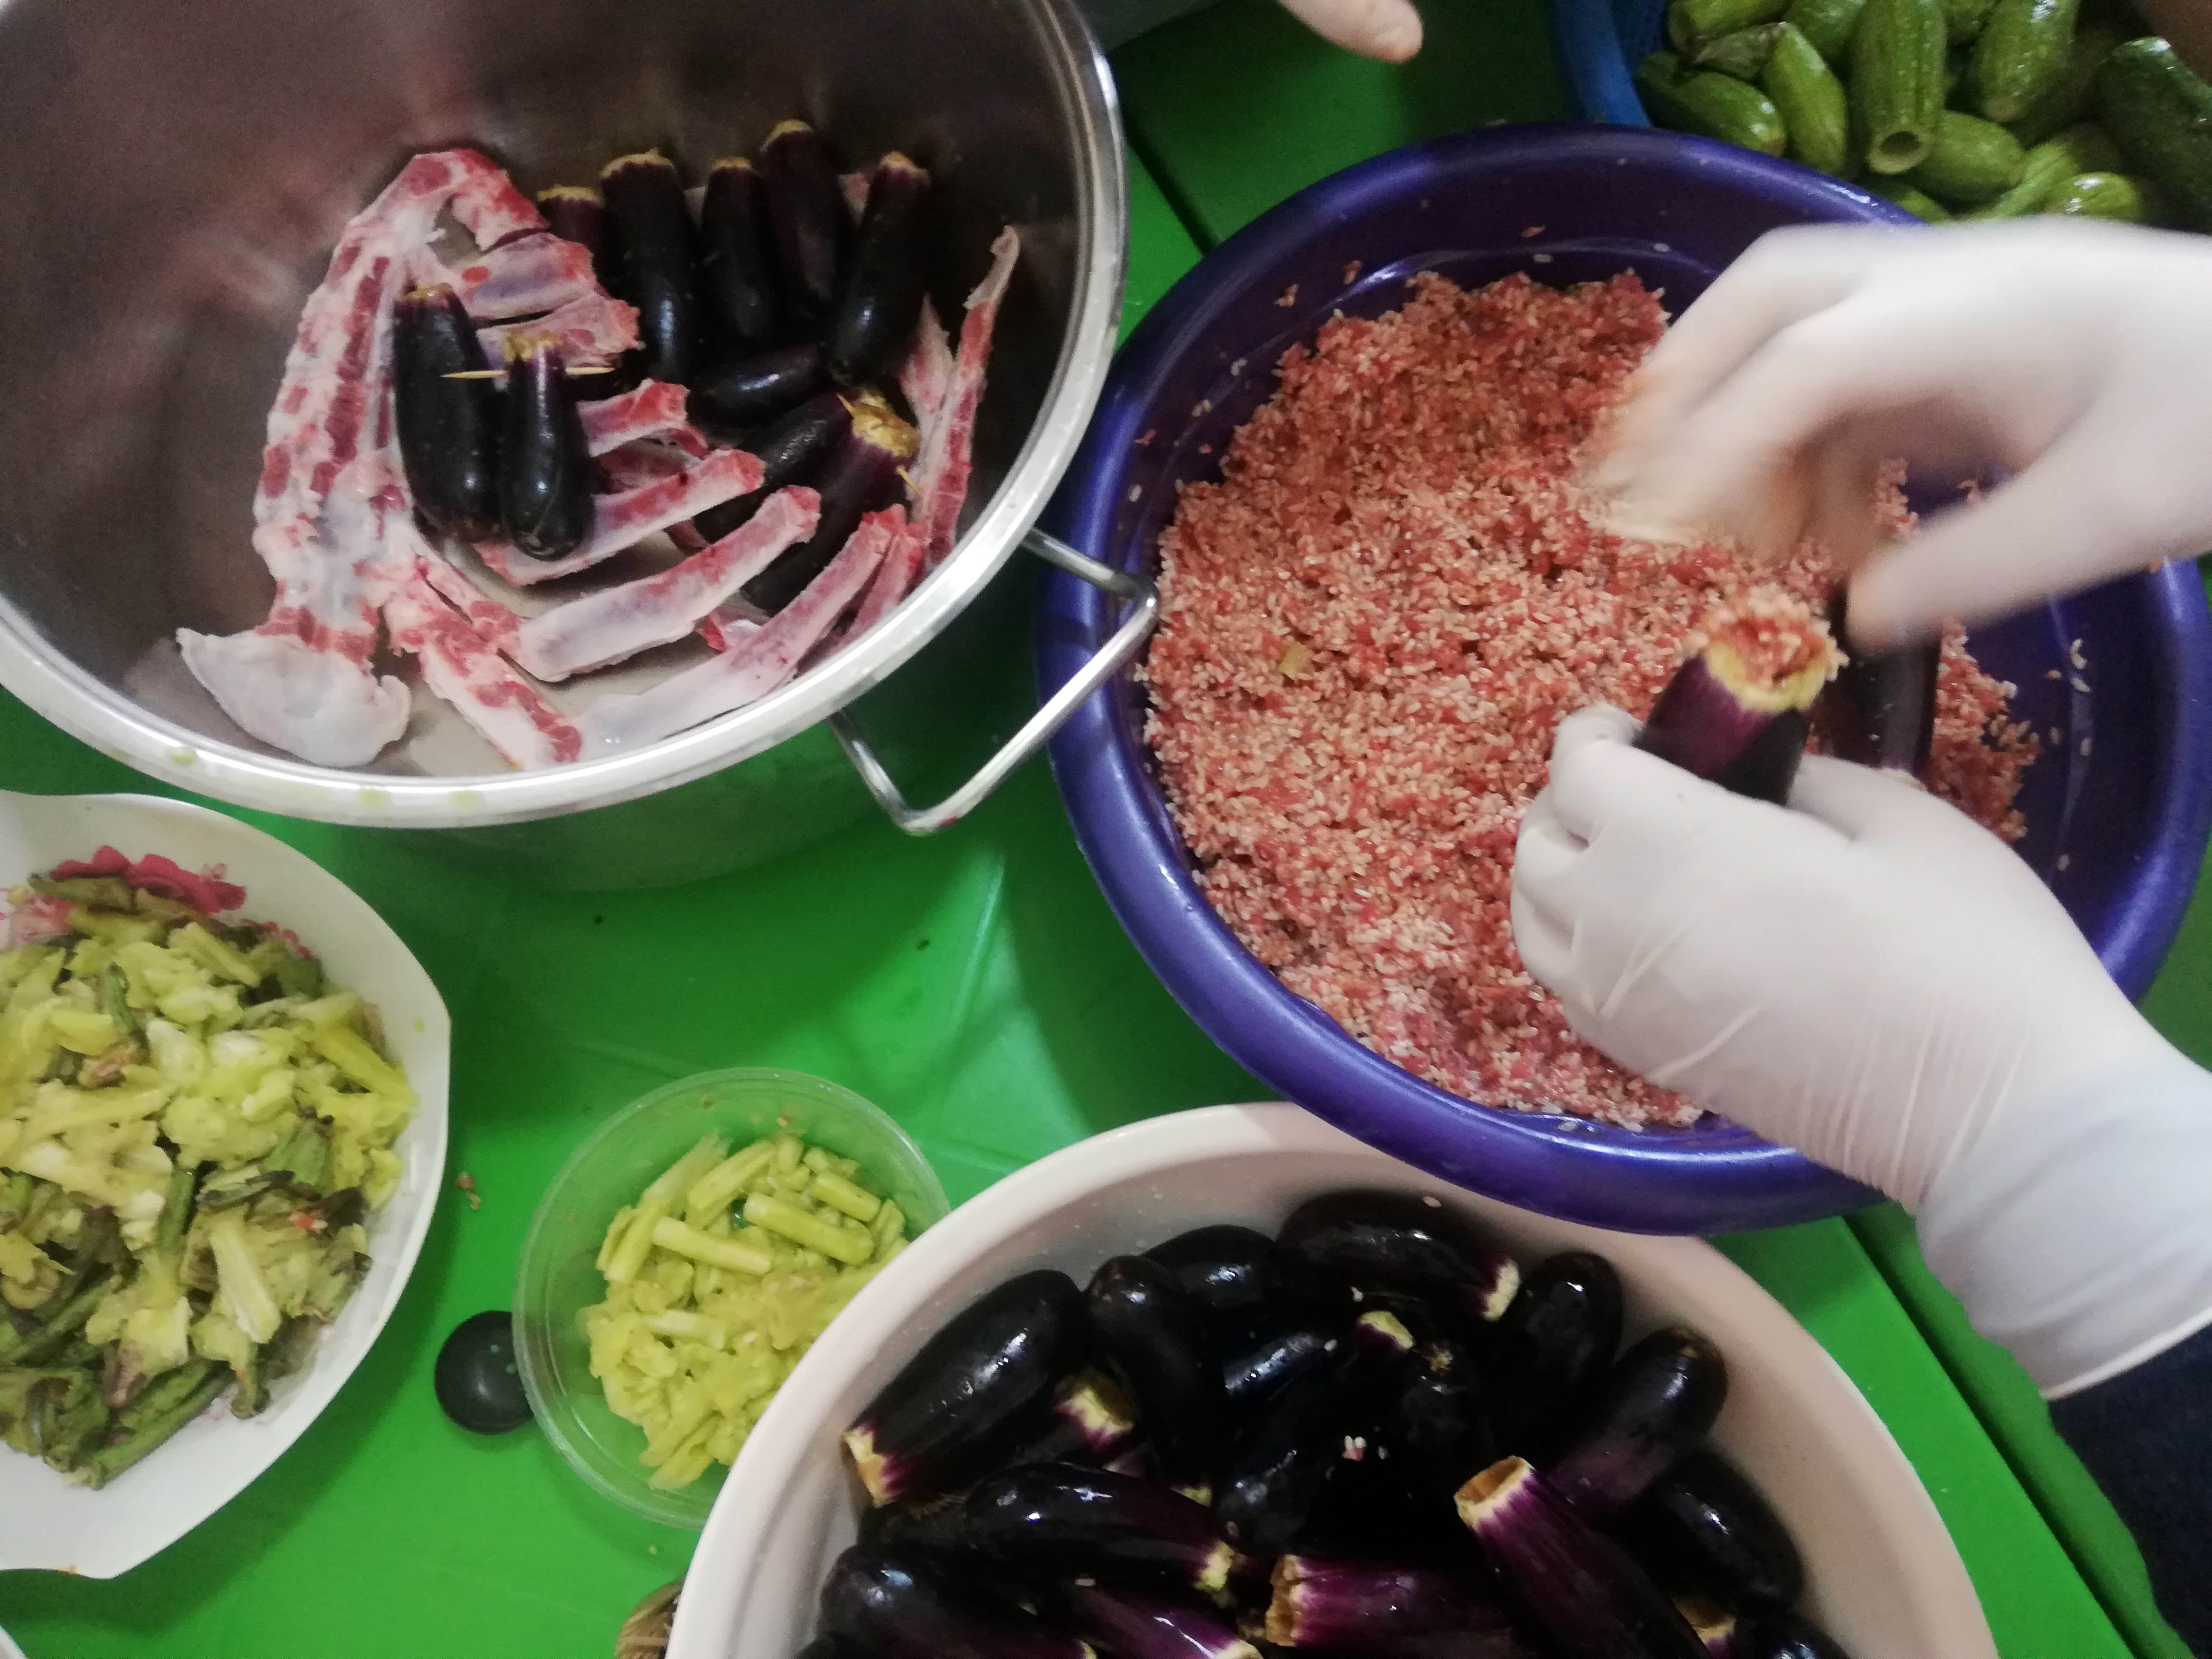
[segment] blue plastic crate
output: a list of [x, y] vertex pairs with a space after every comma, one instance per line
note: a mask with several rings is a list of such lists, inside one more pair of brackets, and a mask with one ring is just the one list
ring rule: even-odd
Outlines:
[[1563, 68], [1583, 118], [1632, 125], [1651, 125], [1632, 84], [1632, 66], [1663, 45], [1665, 0], [1552, 0], [1553, 27]]

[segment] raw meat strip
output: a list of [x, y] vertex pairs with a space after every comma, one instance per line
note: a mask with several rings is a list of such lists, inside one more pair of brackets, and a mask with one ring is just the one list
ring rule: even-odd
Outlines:
[[545, 232], [527, 234], [483, 253], [447, 277], [471, 316], [483, 322], [542, 314], [596, 292], [597, 283], [591, 252], [582, 246]]
[[908, 526], [903, 507], [893, 507], [884, 516], [893, 520], [891, 539], [884, 556], [846, 631], [845, 638], [857, 638], [871, 629], [904, 598], [920, 571], [927, 547], [922, 532]]
[[725, 604], [700, 621], [696, 630], [702, 641], [717, 653], [727, 651], [764, 626], [765, 618], [742, 611], [737, 604]]
[[647, 380], [633, 389], [615, 396], [578, 405], [590, 453], [601, 456], [631, 442], [656, 436], [668, 439], [696, 455], [705, 455], [708, 447], [703, 436], [689, 424], [686, 389], [681, 386]]
[[254, 544], [278, 586], [270, 617], [256, 629], [224, 638], [179, 630], [185, 665], [245, 731], [301, 758], [332, 767], [365, 764], [404, 729], [409, 700], [400, 682], [372, 672], [379, 605], [405, 570], [385, 546], [385, 523], [405, 505], [390, 451], [387, 315], [442, 212], [450, 207], [465, 226], [493, 240], [543, 227], [535, 210], [489, 160], [470, 150], [418, 156], [343, 231], [324, 280], [305, 306], [270, 415], [255, 508]]
[[953, 379], [927, 428], [912, 475], [916, 497], [915, 520], [926, 538], [926, 562], [933, 566], [951, 550], [970, 478], [975, 421], [984, 387], [985, 371], [996, 314], [1009, 284], [1019, 250], [1018, 234], [1010, 226], [994, 241], [994, 266], [969, 298]]
[[638, 653], [679, 639], [787, 549], [812, 532], [818, 520], [819, 496], [804, 487], [783, 489], [768, 500], [752, 519], [704, 550], [662, 573], [576, 599], [522, 623], [515, 659], [540, 680], [556, 681], [626, 659]]
[[425, 686], [448, 702], [514, 766], [525, 769], [550, 766], [578, 758], [581, 750], [581, 734], [507, 665], [497, 652], [439, 597], [419, 571], [400, 584], [384, 607], [394, 647], [416, 656]]
[[955, 374], [955, 362], [946, 331], [932, 300], [925, 296], [915, 332], [897, 371], [901, 390], [915, 415], [923, 448], [927, 448], [933, 422], [944, 407]]
[[655, 440], [640, 440], [614, 449], [599, 458], [597, 471], [599, 479], [610, 493], [618, 493], [654, 482], [683, 476], [690, 470], [691, 459], [682, 453]]
[[540, 562], [501, 544], [483, 544], [477, 549], [489, 569], [514, 584], [527, 586], [588, 569], [653, 533], [757, 488], [763, 477], [763, 463], [745, 451], [716, 450], [685, 473], [595, 499], [593, 533], [581, 548], [562, 558]]
[[481, 639], [512, 660], [517, 659], [522, 616], [498, 599], [483, 592], [464, 572], [425, 544], [416, 568], [428, 585], [465, 617]]
[[488, 357], [496, 363], [503, 357], [506, 340], [515, 334], [550, 335], [556, 340], [563, 364], [572, 370], [608, 367], [640, 343], [636, 310], [629, 305], [595, 290], [570, 301], [540, 318], [495, 324], [477, 331]]
[[883, 556], [890, 532], [879, 520], [864, 524], [815, 580], [770, 621], [728, 651], [636, 695], [607, 698], [586, 713], [581, 720], [589, 748], [624, 748], [653, 742], [765, 696], [791, 678], [803, 658], [858, 596]]

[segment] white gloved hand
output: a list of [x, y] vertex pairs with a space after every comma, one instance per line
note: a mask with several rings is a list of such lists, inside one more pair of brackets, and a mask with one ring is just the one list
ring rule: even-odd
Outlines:
[[2011, 850], [1952, 807], [1893, 775], [1808, 757], [1788, 810], [1735, 796], [1632, 746], [1638, 724], [1620, 710], [1600, 706], [1561, 724], [1547, 786], [1523, 817], [1513, 880], [1514, 934], [1527, 967], [1558, 995], [1575, 1030], [1626, 1067], [1893, 1195], [1917, 1212], [1927, 1257], [1984, 1334], [2008, 1346], [2053, 1396], [2100, 1381], [2212, 1321], [2212, 1079], [2172, 1048], [2123, 997], [2058, 902]]
[[[1409, 0], [1279, 0], [1285, 9], [1329, 42], [1364, 56], [1393, 63], [1411, 59], [1419, 50], [1423, 39], [1423, 19]], [[1082, 0], [1083, 8], [1104, 46], [1112, 49], [1156, 27], [1200, 9], [1207, 0]]]
[[[1615, 497], [1620, 526], [1660, 536], [1723, 532], [1771, 557], [1811, 532], [1856, 572], [1848, 609], [1854, 640], [1877, 647], [1932, 634], [1947, 617], [1972, 623], [2212, 545], [2212, 470], [2203, 459], [2212, 411], [2212, 241], [2197, 237], [2049, 217], [1923, 234], [1872, 228], [1791, 228], [1764, 236], [1689, 307], [1644, 365], [1592, 482]], [[1875, 551], [1871, 498], [1877, 467], [1900, 456], [1923, 480], [1946, 485], [1996, 466], [2014, 474], [1983, 500], [1935, 515], [1916, 539]]]

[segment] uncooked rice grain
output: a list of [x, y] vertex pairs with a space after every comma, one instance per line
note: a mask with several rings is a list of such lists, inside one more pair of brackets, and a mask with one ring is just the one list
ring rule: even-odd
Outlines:
[[[1558, 1003], [1524, 969], [1511, 943], [1510, 865], [1522, 811], [1542, 784], [1559, 719], [1593, 701], [1646, 714], [1703, 617], [1763, 580], [1818, 604], [1829, 586], [1817, 549], [1804, 547], [1780, 572], [1749, 572], [1717, 544], [1662, 547], [1594, 529], [1574, 479], [1579, 452], [1665, 324], [1657, 300], [1632, 275], [1559, 292], [1516, 276], [1471, 292], [1430, 273], [1401, 311], [1370, 321], [1338, 316], [1282, 361], [1278, 392], [1235, 436], [1218, 482], [1187, 485], [1161, 545], [1163, 621], [1145, 669], [1154, 705], [1148, 729], [1175, 814], [1212, 906], [1259, 959], [1374, 1051], [1468, 1099], [1632, 1123], [1686, 1123], [1698, 1115], [1682, 1098], [1624, 1073], [1571, 1035]], [[2039, 743], [2008, 712], [2010, 688], [1982, 672], [1955, 634], [1943, 642], [1930, 787], [2003, 836], [2021, 833], [2014, 799]], [[1893, 479], [1883, 501], [1898, 529], [1911, 522]]]

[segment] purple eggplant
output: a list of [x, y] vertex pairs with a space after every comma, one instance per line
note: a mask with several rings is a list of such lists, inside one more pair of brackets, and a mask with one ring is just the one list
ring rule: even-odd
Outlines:
[[1741, 1632], [1736, 1613], [1723, 1604], [1698, 1597], [1677, 1598], [1676, 1607], [1702, 1644], [1708, 1659], [1739, 1659]]
[[965, 1499], [967, 1530], [979, 1549], [1022, 1578], [1084, 1577], [1103, 1583], [1150, 1583], [1212, 1595], [1223, 1589], [1235, 1555], [1205, 1507], [1168, 1488], [1141, 1479], [1069, 1464], [1030, 1464], [1003, 1471], [980, 1482]]
[[1709, 1449], [1694, 1448], [1685, 1453], [1620, 1516], [1615, 1534], [1661, 1582], [1681, 1591], [1752, 1607], [1785, 1607], [1796, 1603], [1805, 1584], [1802, 1558], [1782, 1522], [1753, 1484], [1732, 1465]]
[[912, 1494], [955, 1490], [980, 1477], [1036, 1429], [1059, 1382], [1082, 1362], [1090, 1340], [1080, 1293], [1065, 1273], [1042, 1269], [1017, 1276], [974, 1302], [936, 1333], [872, 1402], [842, 1438], [863, 1483], [878, 1504]]
[[927, 1558], [864, 1545], [849, 1548], [836, 1561], [821, 1595], [823, 1632], [887, 1659], [1091, 1659], [1085, 1644], [1054, 1631], [1011, 1601], [974, 1588]]
[[1009, 1463], [1072, 1462], [1104, 1466], [1134, 1442], [1137, 1424], [1134, 1407], [1126, 1393], [1110, 1377], [1087, 1369], [1066, 1378], [1055, 1390], [1041, 1430], [1008, 1458]]
[[1844, 660], [1822, 621], [1797, 602], [1778, 594], [1759, 593], [1708, 620], [1690, 656], [1662, 691], [1637, 741], [1638, 747], [1739, 794], [1778, 804], [1786, 802], [1809, 731], [1808, 711]]
[[748, 159], [732, 158], [717, 161], [708, 173], [702, 198], [699, 224], [703, 296], [714, 334], [739, 353], [757, 352], [775, 343], [783, 334], [782, 307], [775, 274], [766, 187], [758, 171]]
[[1066, 1600], [1074, 1624], [1100, 1650], [1118, 1659], [1260, 1659], [1259, 1651], [1214, 1613], [1175, 1600], [1120, 1586], [1088, 1585], [1079, 1583], [1067, 1591]]
[[925, 291], [922, 232], [931, 181], [928, 173], [902, 154], [894, 152], [882, 158], [871, 174], [868, 193], [826, 337], [829, 362], [840, 380], [850, 386], [871, 380], [893, 366], [915, 329]]
[[1655, 1331], [1624, 1352], [1595, 1390], [1577, 1433], [1545, 1474], [1549, 1486], [1585, 1517], [1601, 1523], [1620, 1513], [1710, 1431], [1725, 1401], [1728, 1384], [1726, 1364], [1717, 1348], [1701, 1335], [1677, 1326]]
[[773, 348], [726, 362], [698, 377], [687, 400], [693, 421], [720, 436], [745, 434], [783, 415], [829, 387], [830, 376], [820, 346], [811, 343]]
[[[1814, 728], [1832, 754], [1846, 761], [1925, 778], [1930, 755], [1941, 656], [1940, 639], [1893, 651], [1869, 653], [1854, 650], [1813, 707]], [[1836, 639], [1848, 639], [1845, 592], [1839, 588], [1831, 605], [1827, 619]]]
[[1507, 1458], [1468, 1480], [1456, 1496], [1457, 1512], [1525, 1612], [1566, 1659], [1705, 1659], [1705, 1646], [1672, 1602], [1619, 1547], [1594, 1530], [1524, 1459]]
[[1223, 1448], [1225, 1395], [1219, 1364], [1212, 1356], [1204, 1311], [1170, 1269], [1146, 1256], [1111, 1257], [1095, 1272], [1085, 1295], [1098, 1352], [1133, 1397], [1158, 1473], [1172, 1486], [1194, 1486], [1206, 1482]]
[[967, 1527], [963, 1495], [938, 1494], [871, 1507], [860, 1517], [859, 1542], [902, 1555], [922, 1555], [954, 1563], [969, 1562], [976, 1553]]
[[1469, 1475], [1494, 1462], [1498, 1453], [1481, 1375], [1471, 1354], [1462, 1346], [1448, 1340], [1420, 1344], [1408, 1358], [1406, 1369], [1381, 1425], [1381, 1431], [1412, 1485], [1448, 1498]]
[[[796, 1659], [861, 1659], [862, 1651], [848, 1639], [830, 1634], [822, 1634], [808, 1642], [799, 1651]], [[618, 1653], [627, 1651], [626, 1648], [618, 1650]]]
[[840, 551], [866, 514], [885, 507], [904, 496], [903, 467], [918, 447], [917, 433], [872, 393], [849, 399], [849, 424], [813, 483], [821, 498], [817, 527], [809, 538], [786, 552], [743, 589], [747, 600], [772, 614], [787, 605]]
[[1799, 1613], [1778, 1612], [1760, 1616], [1737, 1635], [1736, 1659], [1850, 1659], [1846, 1652], [1834, 1638]]
[[1494, 1604], [1470, 1595], [1462, 1579], [1433, 1568], [1360, 1559], [1328, 1559], [1294, 1553], [1279, 1559], [1273, 1573], [1273, 1596], [1266, 1613], [1265, 1635], [1271, 1645], [1405, 1656], [1408, 1659], [1498, 1659], [1522, 1651], [1506, 1614]]
[[1146, 1255], [1171, 1271], [1184, 1290], [1200, 1304], [1217, 1335], [1249, 1334], [1269, 1310], [1273, 1289], [1273, 1241], [1252, 1228], [1221, 1224], [1190, 1231], [1146, 1251]]
[[393, 314], [393, 396], [397, 436], [410, 502], [422, 521], [435, 532], [474, 543], [495, 537], [500, 530], [500, 445], [503, 422], [502, 393], [493, 380], [473, 323], [452, 289], [441, 284], [412, 289], [398, 300]]
[[1305, 1287], [1328, 1286], [1348, 1296], [1353, 1303], [1398, 1293], [1432, 1302], [1449, 1314], [1481, 1324], [1496, 1320], [1510, 1304], [1519, 1285], [1518, 1267], [1435, 1196], [1400, 1192], [1358, 1190], [1328, 1194], [1301, 1205], [1286, 1221], [1278, 1237], [1278, 1259], [1285, 1274]]
[[505, 348], [508, 363], [500, 488], [501, 520], [507, 538], [518, 550], [532, 557], [552, 560], [573, 552], [590, 534], [593, 520], [591, 459], [571, 381], [562, 365], [556, 341], [550, 335], [523, 333], [510, 337]]
[[695, 530], [710, 544], [745, 524], [770, 496], [791, 484], [811, 482], [852, 428], [852, 405], [839, 393], [827, 391], [806, 400], [763, 432], [748, 440], [745, 447], [763, 464], [763, 481], [753, 491], [703, 512], [692, 520]]
[[1519, 1291], [1500, 1322], [1490, 1359], [1490, 1410], [1504, 1451], [1528, 1457], [1540, 1464], [1555, 1454], [1560, 1426], [1619, 1350], [1623, 1321], [1623, 1293], [1619, 1276], [1605, 1259], [1587, 1251], [1556, 1254], [1524, 1274]]
[[637, 307], [641, 341], [637, 365], [646, 379], [688, 385], [697, 365], [701, 319], [694, 228], [675, 164], [655, 150], [618, 158], [603, 169], [600, 180], [616, 295]]
[[1230, 1462], [1215, 1502], [1215, 1512], [1228, 1539], [1247, 1555], [1277, 1556], [1290, 1547], [1312, 1521], [1339, 1462], [1363, 1460], [1369, 1448], [1365, 1432], [1374, 1419], [1379, 1401], [1413, 1345], [1403, 1325], [1389, 1314], [1374, 1313], [1358, 1320], [1334, 1364], [1308, 1372], [1285, 1385], [1266, 1408], [1249, 1440]]
[[786, 120], [769, 132], [758, 160], [785, 296], [798, 309], [811, 318], [827, 319], [836, 302], [850, 224], [835, 164], [819, 134], [805, 121]]
[[1223, 1365], [1225, 1404], [1232, 1419], [1246, 1418], [1282, 1388], [1307, 1372], [1328, 1366], [1347, 1333], [1349, 1322], [1334, 1314], [1296, 1315], [1265, 1332]]
[[[593, 257], [595, 268], [603, 261], [606, 246], [605, 203], [599, 191], [586, 186], [560, 185], [540, 191], [535, 199], [551, 234], [585, 247]], [[601, 270], [602, 283], [608, 273]]]

